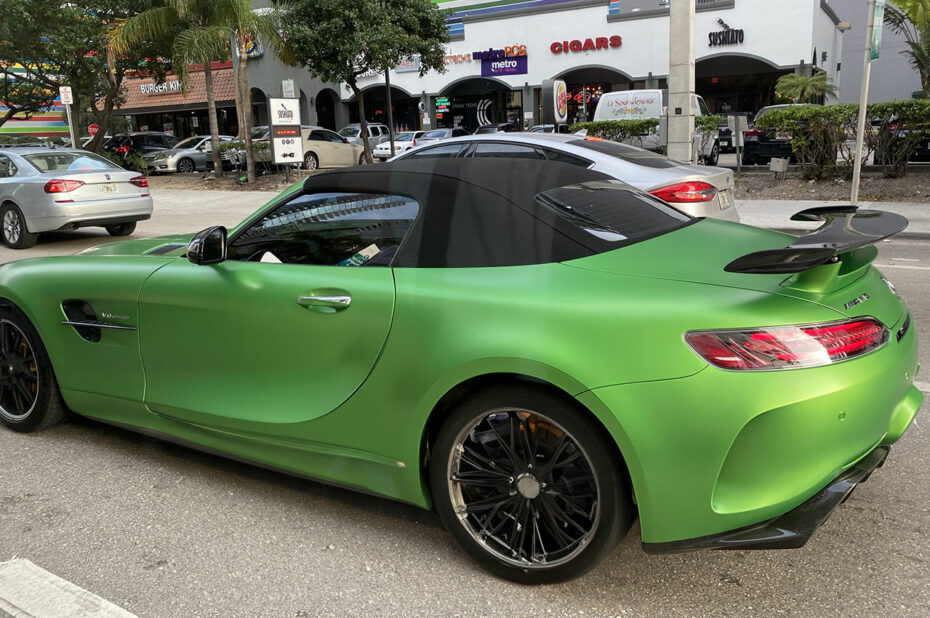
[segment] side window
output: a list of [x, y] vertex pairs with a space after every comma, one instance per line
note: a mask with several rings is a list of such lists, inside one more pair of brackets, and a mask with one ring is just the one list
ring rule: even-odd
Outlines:
[[310, 140], [317, 141], [328, 141], [324, 133], [320, 131], [312, 131], [310, 134]]
[[318, 131], [315, 133], [319, 133], [322, 139], [334, 143], [345, 143], [344, 139], [336, 133], [328, 131]]
[[17, 168], [13, 163], [8, 157], [4, 155], [0, 155], [0, 178], [5, 178], [14, 176], [17, 172]]
[[543, 151], [548, 160], [556, 161], [587, 168], [591, 166], [592, 162], [586, 159], [560, 151], [548, 148], [544, 148]]
[[419, 203], [405, 196], [359, 193], [327, 192], [301, 195], [276, 208], [253, 224], [231, 244], [228, 251], [229, 259], [294, 264], [341, 266], [389, 266], [398, 248], [411, 227], [419, 211]]
[[413, 150], [409, 156], [423, 158], [453, 158], [458, 156], [463, 149], [463, 144], [455, 143], [457, 144], [446, 144], [430, 148]]
[[479, 143], [473, 157], [496, 158], [527, 159], [541, 159], [545, 158], [539, 151], [531, 147], [517, 144], [503, 143]]

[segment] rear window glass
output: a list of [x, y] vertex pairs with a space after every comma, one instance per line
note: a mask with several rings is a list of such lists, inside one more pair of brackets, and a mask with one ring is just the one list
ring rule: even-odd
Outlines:
[[587, 234], [606, 242], [628, 244], [663, 234], [687, 225], [695, 219], [670, 207], [658, 200], [616, 181], [599, 181], [562, 187], [540, 193], [535, 196], [536, 202]]
[[82, 171], [86, 170], [121, 169], [120, 167], [97, 155], [87, 152], [60, 152], [56, 153], [27, 154], [22, 157], [40, 172], [57, 171]]
[[424, 138], [445, 138], [450, 133], [445, 129], [441, 129], [439, 130], [435, 130], [425, 133]]
[[676, 167], [684, 164], [659, 154], [611, 141], [596, 139], [580, 139], [566, 142], [573, 145], [585, 148], [620, 159], [626, 162], [647, 167], [660, 169]]

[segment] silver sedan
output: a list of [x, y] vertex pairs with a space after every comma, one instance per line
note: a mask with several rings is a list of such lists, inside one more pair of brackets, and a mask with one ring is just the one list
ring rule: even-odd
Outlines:
[[[161, 173], [190, 173], [210, 169], [212, 162], [212, 144], [210, 135], [190, 137], [178, 143], [173, 148], [148, 153], [143, 155], [143, 161], [150, 172]], [[220, 142], [227, 142], [232, 140], [232, 136], [219, 136]], [[221, 155], [225, 163], [229, 161], [229, 153], [224, 151]]]
[[35, 245], [39, 233], [60, 230], [72, 230], [82, 227], [101, 226], [114, 236], [127, 236], [135, 230], [136, 222], [150, 218], [153, 210], [147, 179], [136, 172], [128, 171], [98, 155], [78, 149], [11, 148], [0, 151], [0, 239], [4, 245], [18, 250]]
[[733, 198], [734, 180], [733, 171], [723, 168], [685, 164], [656, 153], [620, 143], [568, 134], [538, 133], [501, 133], [454, 138], [412, 149], [398, 156], [393, 160], [417, 157], [490, 157], [548, 159], [581, 166], [602, 172], [648, 192], [692, 216], [717, 218], [732, 221], [740, 221]]

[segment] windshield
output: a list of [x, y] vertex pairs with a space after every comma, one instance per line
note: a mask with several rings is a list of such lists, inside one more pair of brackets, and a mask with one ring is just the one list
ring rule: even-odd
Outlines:
[[55, 153], [39, 153], [22, 155], [31, 165], [41, 172], [77, 171], [123, 169], [108, 160], [95, 154], [87, 152], [59, 152]]
[[439, 129], [441, 130], [436, 130], [430, 131], [424, 134], [422, 138], [443, 138], [447, 136], [447, 130], [443, 129]]
[[179, 149], [190, 149], [194, 148], [202, 141], [202, 137], [190, 137], [180, 142], [173, 147]]
[[262, 126], [258, 127], [254, 127], [251, 132], [251, 139], [255, 140], [258, 139], [263, 139], [269, 135], [269, 128], [266, 126]]
[[475, 134], [484, 134], [497, 133], [498, 129], [497, 125], [487, 126], [481, 127], [476, 130]]
[[395, 141], [410, 141], [414, 138], [414, 133], [401, 133], [397, 135], [396, 134]]
[[566, 143], [611, 156], [626, 162], [651, 168], [662, 169], [676, 167], [684, 164], [660, 154], [627, 145], [598, 138], [587, 138], [570, 141]]
[[338, 134], [344, 137], [358, 137], [360, 134], [360, 128], [356, 127], [345, 127], [339, 131]]

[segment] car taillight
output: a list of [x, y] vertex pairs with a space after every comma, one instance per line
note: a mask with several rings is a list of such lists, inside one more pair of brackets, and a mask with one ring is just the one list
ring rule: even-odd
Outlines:
[[141, 175], [129, 179], [129, 182], [134, 185], [138, 187], [143, 188], [150, 186], [149, 185], [147, 178]]
[[415, 147], [416, 145], [416, 140], [414, 140], [416, 139], [412, 140], [412, 147]]
[[47, 182], [44, 187], [44, 191], [49, 194], [56, 193], [66, 193], [74, 190], [84, 185], [84, 182], [76, 180], [67, 180], [55, 179]]
[[719, 190], [708, 183], [700, 181], [691, 181], [689, 182], [679, 183], [650, 191], [651, 194], [669, 203], [686, 203], [703, 202], [712, 200]]
[[115, 148], [115, 152], [119, 154], [128, 154], [130, 149], [129, 146], [120, 146]]
[[888, 340], [889, 332], [884, 325], [872, 318], [805, 326], [791, 326], [738, 330], [692, 331], [686, 335], [687, 344], [700, 356], [713, 365], [730, 370], [773, 370], [822, 366], [858, 357], [881, 347]]
[[757, 137], [762, 135], [763, 131], [759, 129], [751, 128], [753, 129], [748, 129], [744, 132], [744, 136], [749, 137]]

